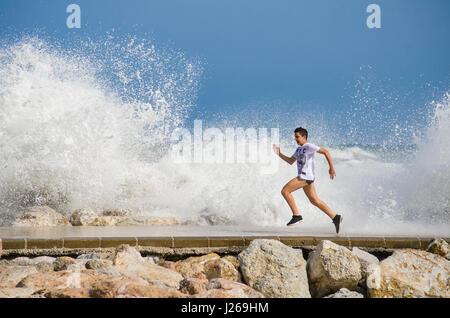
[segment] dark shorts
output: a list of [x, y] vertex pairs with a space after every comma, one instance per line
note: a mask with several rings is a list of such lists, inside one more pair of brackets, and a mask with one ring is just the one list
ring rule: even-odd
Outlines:
[[299, 177], [298, 176], [299, 179], [305, 181], [308, 185], [313, 183], [315, 181], [313, 180], [306, 180]]

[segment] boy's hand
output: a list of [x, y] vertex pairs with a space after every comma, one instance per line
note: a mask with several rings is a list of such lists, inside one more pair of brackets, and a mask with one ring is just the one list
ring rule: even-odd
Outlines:
[[334, 169], [334, 168], [331, 168], [329, 169], [330, 179], [334, 179], [335, 175], [336, 177], [336, 173]]
[[280, 147], [279, 147], [275, 144], [273, 144], [273, 150], [278, 156], [280, 153]]

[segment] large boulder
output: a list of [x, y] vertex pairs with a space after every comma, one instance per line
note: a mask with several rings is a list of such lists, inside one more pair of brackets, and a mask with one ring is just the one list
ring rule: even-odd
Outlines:
[[249, 246], [238, 255], [240, 266], [244, 281], [252, 288], [262, 293], [267, 297], [278, 298], [288, 297], [305, 298], [311, 297], [308, 287], [308, 282], [306, 270], [306, 263], [303, 257], [301, 250], [296, 250], [276, 240], [264, 239], [256, 239], [251, 242]]
[[377, 264], [379, 261], [377, 257], [356, 247], [352, 247], [352, 253], [357, 256], [358, 259], [361, 265], [361, 270], [362, 278], [360, 282], [363, 285], [365, 285], [365, 281], [367, 276], [367, 269], [369, 265], [373, 264]]
[[34, 206], [28, 208], [19, 216], [14, 220], [12, 226], [19, 227], [42, 227], [51, 226], [70, 225], [69, 221], [61, 214], [57, 212], [53, 209], [47, 206]]
[[324, 240], [319, 242], [314, 252], [310, 253], [307, 263], [307, 270], [310, 287], [310, 292], [313, 297], [321, 297], [336, 292], [342, 288], [346, 288], [352, 291], [356, 289], [358, 283], [362, 277], [361, 272], [361, 265], [358, 259], [350, 250], [343, 246], [338, 245], [328, 240]]
[[420, 250], [409, 249], [395, 251], [391, 256], [376, 264], [370, 265], [367, 270], [368, 274], [366, 283], [369, 297], [377, 298], [388, 297], [441, 297], [450, 298], [450, 262], [441, 256]]
[[0, 289], [5, 288], [13, 288], [24, 278], [30, 275], [36, 274], [38, 272], [34, 266], [27, 266], [5, 265], [0, 265]]
[[438, 238], [431, 240], [427, 247], [426, 251], [432, 253], [439, 255], [446, 258], [448, 260], [450, 260], [450, 246], [445, 240]]
[[113, 266], [114, 270], [128, 277], [139, 277], [154, 285], [169, 287], [178, 289], [183, 276], [176, 272], [167, 268], [157, 265], [147, 259], [142, 257], [139, 252], [133, 247], [125, 244], [117, 247], [115, 251], [113, 262]]

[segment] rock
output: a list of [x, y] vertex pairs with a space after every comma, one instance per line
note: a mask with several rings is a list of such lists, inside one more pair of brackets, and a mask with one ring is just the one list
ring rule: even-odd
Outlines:
[[160, 263], [156, 264], [166, 268], [170, 269], [174, 271], [178, 271], [176, 269], [176, 262], [163, 260], [164, 261], [158, 262]]
[[180, 291], [187, 294], [194, 295], [192, 294], [197, 294], [205, 290], [206, 290], [206, 286], [208, 282], [208, 280], [204, 280], [197, 278], [184, 278], [180, 283]]
[[361, 265], [358, 259], [350, 250], [343, 246], [338, 245], [328, 240], [324, 240], [319, 242], [318, 246], [309, 256], [307, 263], [307, 270], [311, 295], [314, 297], [321, 297], [336, 292], [342, 288], [346, 288], [352, 291], [356, 289], [358, 283], [362, 277], [361, 270]]
[[88, 269], [93, 269], [93, 270], [101, 268], [108, 268], [112, 266], [113, 262], [109, 260], [103, 259], [91, 259], [86, 262], [85, 267]]
[[184, 278], [179, 273], [158, 265], [152, 264], [142, 257], [139, 252], [135, 248], [128, 245], [121, 245], [116, 248], [113, 262], [114, 266], [114, 270], [128, 277], [139, 277], [149, 282], [149, 283], [178, 289], [180, 281]]
[[30, 275], [37, 273], [36, 267], [32, 266], [1, 265], [0, 268], [0, 288], [13, 288], [24, 278]]
[[44, 293], [44, 297], [49, 298], [88, 298], [89, 296], [89, 289], [87, 288], [64, 288], [60, 289], [56, 289], [48, 291]]
[[441, 297], [450, 298], [450, 262], [441, 256], [421, 250], [407, 249], [395, 251], [392, 255], [377, 264], [370, 265], [367, 270], [368, 274], [366, 283], [368, 296], [373, 298], [392, 297]]
[[35, 206], [28, 208], [18, 217], [14, 220], [12, 226], [19, 227], [40, 227], [51, 226], [70, 225], [69, 221], [61, 214], [57, 212], [51, 208], [47, 206]]
[[232, 281], [227, 280], [222, 278], [214, 278], [206, 285], [206, 289], [198, 294], [193, 295], [193, 297], [198, 298], [264, 298], [264, 294], [263, 294], [244, 284]]
[[77, 257], [76, 259], [82, 260], [82, 259], [86, 260], [93, 259], [107, 259], [112, 254], [108, 253], [91, 253], [87, 254], [82, 254], [78, 256]]
[[79, 209], [73, 212], [70, 218], [70, 224], [77, 226], [131, 226], [135, 225], [150, 226], [164, 226], [181, 224], [181, 221], [176, 217], [141, 216], [133, 215], [131, 211], [121, 210], [94, 210], [86, 208], [84, 209]]
[[2, 255], [2, 240], [0, 237], [0, 259]]
[[361, 265], [361, 273], [362, 277], [360, 283], [360, 284], [364, 286], [366, 278], [367, 268], [369, 265], [373, 264], [377, 264], [379, 261], [377, 257], [356, 247], [352, 247], [352, 253], [357, 256], [358, 259]]
[[175, 289], [152, 285], [136, 281], [129, 278], [121, 278], [123, 279], [110, 281], [100, 281], [93, 285], [90, 291], [91, 297], [108, 298], [142, 297], [151, 298], [182, 298], [188, 296]]
[[176, 262], [175, 266], [175, 270], [179, 273], [185, 278], [198, 278], [203, 280], [207, 279], [204, 266], [206, 262], [216, 259], [220, 259], [219, 255], [215, 253], [211, 253], [206, 255], [198, 257], [190, 257], [186, 259]]
[[113, 259], [113, 264], [117, 266], [127, 267], [131, 266], [132, 267], [136, 265], [137, 264], [142, 264], [146, 263], [140, 253], [135, 247], [131, 247], [131, 246], [127, 244], [123, 244], [116, 247], [115, 252]]
[[429, 243], [426, 249], [427, 252], [433, 253], [441, 256], [447, 258], [445, 259], [450, 260], [450, 246], [445, 240], [438, 238], [436, 238]]
[[36, 269], [40, 272], [50, 272], [54, 271], [54, 268], [53, 263], [45, 262], [40, 262], [35, 265], [34, 265]]
[[240, 263], [237, 257], [232, 255], [227, 255], [223, 257], [222, 258], [227, 260], [232, 263], [237, 270], [239, 269], [240, 265]]
[[88, 225], [94, 222], [97, 217], [99, 216], [99, 212], [86, 208], [82, 209], [79, 209], [74, 211], [71, 215], [70, 219], [70, 223], [74, 226], [79, 226]]
[[363, 298], [365, 297], [361, 294], [355, 291], [351, 291], [345, 288], [341, 288], [339, 291], [333, 294], [329, 295], [323, 298]]
[[215, 278], [222, 278], [233, 281], [241, 282], [241, 275], [232, 263], [226, 259], [222, 258], [218, 258], [220, 259], [215, 259], [207, 261], [204, 265], [204, 272], [208, 280]]
[[252, 240], [248, 247], [238, 255], [241, 270], [245, 282], [254, 289], [262, 293], [267, 297], [277, 298], [288, 297], [310, 298], [311, 296], [308, 287], [308, 282], [306, 270], [306, 263], [303, 257], [301, 250], [296, 250], [276, 240], [260, 239]]
[[55, 259], [54, 264], [53, 262], [54, 270], [57, 271], [65, 270], [69, 267], [68, 266], [76, 263], [74, 259], [70, 257], [64, 256], [63, 256]]
[[34, 288], [42, 290], [46, 292], [56, 290], [54, 289], [77, 288], [90, 288], [95, 283], [99, 281], [115, 280], [119, 279], [117, 277], [96, 273], [91, 270], [87, 270], [80, 272], [70, 272], [64, 270], [55, 272], [31, 274], [22, 279], [16, 286], [17, 287]]
[[128, 216], [117, 221], [116, 226], [135, 226], [139, 225], [146, 226], [169, 226], [182, 224], [181, 223], [180, 219], [176, 217], [165, 217], [145, 216]]
[[35, 288], [19, 288], [13, 287], [15, 288], [0, 288], [0, 298], [27, 298], [31, 296], [36, 290]]

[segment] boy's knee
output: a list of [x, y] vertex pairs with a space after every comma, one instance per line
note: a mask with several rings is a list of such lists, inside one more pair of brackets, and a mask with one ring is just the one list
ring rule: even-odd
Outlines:
[[317, 198], [311, 198], [313, 199], [309, 199], [310, 203], [314, 205], [318, 205], [320, 202], [321, 201]]
[[285, 196], [290, 193], [287, 189], [283, 188], [281, 191], [282, 196]]

